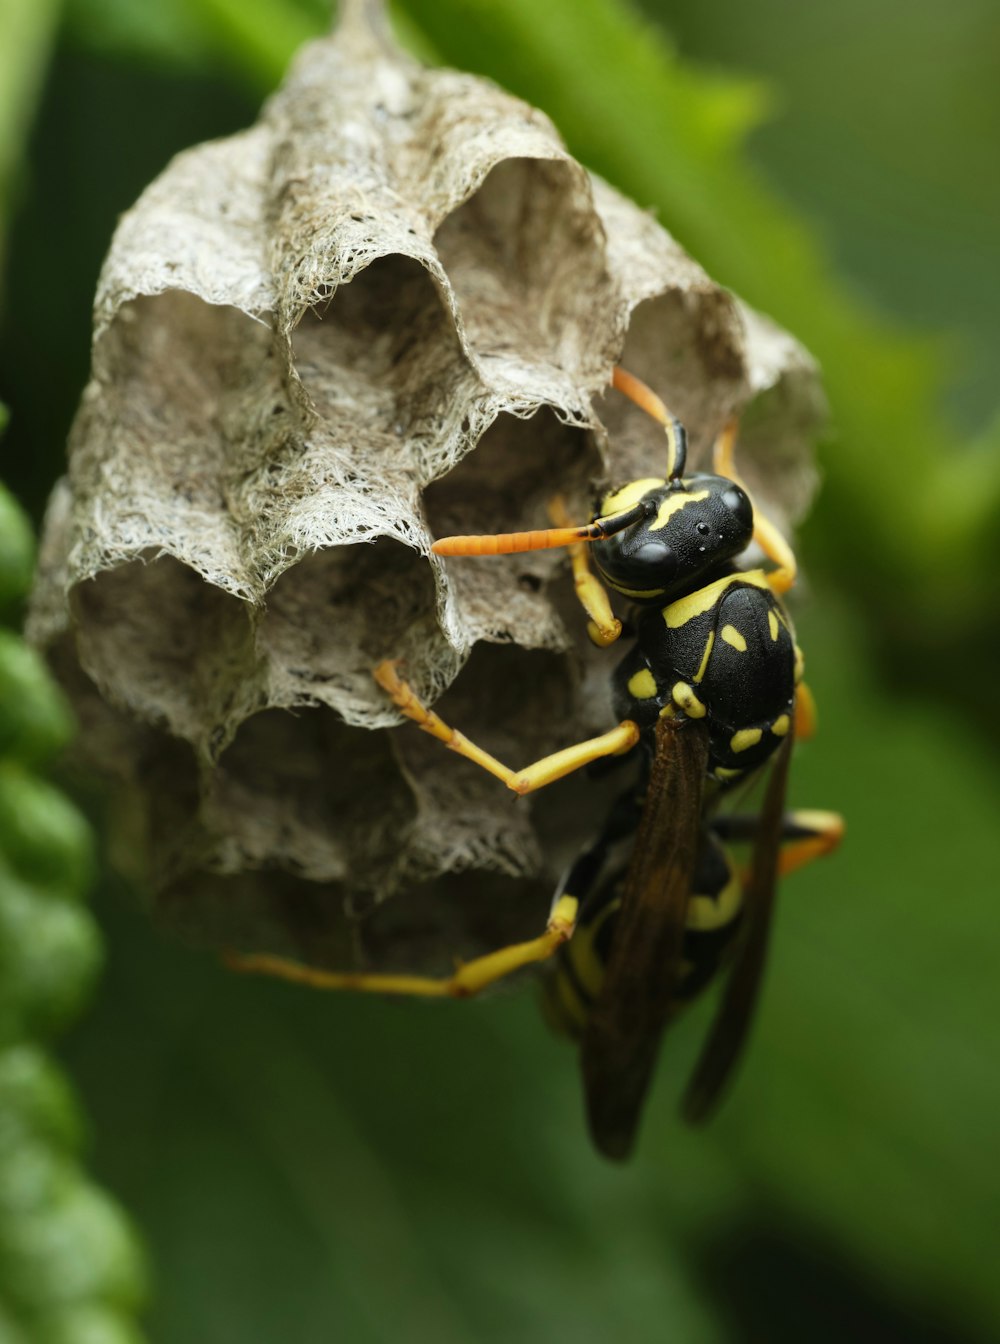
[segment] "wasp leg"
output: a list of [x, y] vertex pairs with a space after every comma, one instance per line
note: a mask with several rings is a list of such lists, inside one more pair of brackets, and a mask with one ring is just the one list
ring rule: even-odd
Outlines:
[[558, 1033], [580, 1040], [603, 983], [606, 939], [614, 924], [620, 904], [613, 865], [615, 848], [633, 837], [641, 819], [641, 803], [632, 787], [618, 797], [598, 838], [577, 855], [557, 887], [557, 897], [574, 896], [579, 904], [579, 917], [573, 941], [556, 958], [543, 986], [542, 1009], [549, 1026]]
[[815, 699], [810, 689], [804, 682], [800, 682], [796, 689], [795, 712], [795, 736], [797, 741], [808, 741], [814, 737], [817, 729], [817, 711]]
[[[778, 568], [767, 574], [768, 582], [773, 592], [780, 594], [789, 590], [794, 584], [797, 574], [797, 562], [789, 545], [777, 527], [759, 511], [751, 496], [754, 516], [754, 527], [753, 538], [764, 553]], [[716, 440], [713, 450], [713, 467], [716, 474], [731, 479], [750, 495], [745, 484], [736, 471], [733, 460], [739, 421], [733, 416], [728, 422]]]
[[[599, 647], [608, 647], [618, 639], [622, 632], [622, 622], [614, 616], [607, 594], [603, 586], [590, 570], [588, 547], [584, 542], [575, 542], [568, 547], [570, 555], [577, 597], [590, 619], [587, 628], [588, 634], [593, 643]], [[557, 495], [550, 502], [548, 511], [553, 524], [559, 528], [568, 528], [572, 526], [562, 497]]]
[[499, 980], [533, 963], [546, 960], [572, 936], [575, 927], [578, 903], [572, 896], [564, 895], [556, 902], [544, 933], [534, 939], [502, 948], [459, 965], [452, 976], [443, 978], [359, 972], [332, 972], [310, 967], [271, 954], [228, 954], [224, 960], [230, 968], [242, 972], [269, 975], [322, 990], [343, 990], [392, 995], [463, 998], [473, 996]]
[[[843, 817], [829, 810], [799, 809], [787, 813], [782, 821], [779, 835], [780, 843], [777, 875], [785, 877], [813, 861], [835, 851], [843, 838], [845, 827]], [[713, 819], [712, 830], [723, 840], [737, 843], [756, 840], [760, 820], [757, 816], [734, 814]]]
[[612, 385], [664, 428], [668, 446], [667, 477], [672, 480], [682, 476], [686, 466], [686, 433], [681, 423], [668, 409], [663, 402], [645, 383], [619, 366], [615, 366], [612, 377]]
[[444, 722], [421, 702], [407, 682], [398, 676], [395, 662], [388, 660], [377, 665], [373, 674], [377, 682], [390, 696], [397, 707], [423, 730], [440, 740], [451, 750], [482, 767], [520, 795], [535, 791], [602, 757], [628, 752], [639, 742], [640, 730], [634, 722], [626, 720], [605, 734], [573, 745], [540, 760], [518, 771], [511, 769]]
[[813, 861], [835, 851], [843, 838], [845, 826], [843, 818], [838, 813], [816, 810], [796, 810], [789, 815], [788, 821], [796, 830], [796, 837], [783, 838], [780, 850], [778, 871], [780, 876], [786, 876]]

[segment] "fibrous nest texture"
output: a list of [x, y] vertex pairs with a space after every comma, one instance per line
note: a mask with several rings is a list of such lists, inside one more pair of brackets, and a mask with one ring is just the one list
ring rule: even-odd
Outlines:
[[663, 471], [662, 432], [607, 388], [616, 361], [654, 386], [688, 427], [695, 467], [730, 414], [744, 412], [739, 465], [761, 504], [786, 526], [804, 510], [814, 484], [807, 451], [823, 412], [814, 366], [795, 342], [710, 280], [653, 218], [575, 163], [545, 116], [482, 79], [416, 64], [351, 8], [334, 36], [306, 47], [252, 129], [178, 155], [120, 222], [96, 294], [92, 375], [71, 436], [69, 472], [51, 500], [29, 633], [47, 650], [81, 715], [83, 752], [122, 785], [118, 851], [141, 856], [156, 911], [176, 928], [211, 944], [270, 949], [323, 965], [429, 969], [544, 926], [553, 872], [604, 805], [597, 790], [575, 778], [526, 801], [400, 720], [370, 676], [379, 659], [402, 658], [413, 686], [471, 737], [516, 766], [610, 725], [605, 686], [617, 653], [587, 651], [563, 553], [443, 562], [429, 552], [435, 535], [545, 527], [547, 498], [559, 490], [576, 518], [588, 518], [596, 486]]

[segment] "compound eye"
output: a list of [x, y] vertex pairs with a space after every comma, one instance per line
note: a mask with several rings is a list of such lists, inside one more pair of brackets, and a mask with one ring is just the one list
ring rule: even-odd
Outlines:
[[644, 567], [661, 570], [668, 565], [672, 567], [674, 560], [674, 555], [669, 545], [661, 541], [655, 540], [648, 540], [635, 550], [630, 558], [635, 562]]
[[751, 503], [746, 493], [737, 486], [732, 485], [721, 494], [721, 501], [740, 523], [747, 527], [752, 527], [753, 521], [753, 512]]

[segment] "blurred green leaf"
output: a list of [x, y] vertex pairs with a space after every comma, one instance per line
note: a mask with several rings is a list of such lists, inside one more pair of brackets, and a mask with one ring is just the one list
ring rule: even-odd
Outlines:
[[101, 944], [90, 912], [78, 906], [54, 900], [17, 880], [0, 858], [0, 1045], [12, 1044], [22, 1039], [52, 1034], [78, 1012], [91, 989], [101, 963]]
[[26, 764], [39, 764], [49, 759], [68, 742], [72, 731], [72, 717], [64, 697], [52, 679], [40, 655], [11, 632], [0, 629], [0, 756]]
[[[26, 514], [8, 490], [0, 482], [0, 617], [4, 614], [15, 601], [23, 597], [29, 588], [34, 566], [35, 551], [33, 534]], [[6, 420], [6, 413], [0, 405], [0, 435]]]
[[141, 0], [64, 0], [64, 30], [73, 42], [91, 50], [126, 60], [190, 67], [202, 66], [212, 58], [212, 47], [197, 5], [185, 0], [158, 0], [154, 5]]
[[130, 1318], [131, 1313], [120, 1312], [110, 1308], [87, 1303], [50, 1313], [33, 1323], [34, 1340], [39, 1344], [142, 1344], [143, 1338]]
[[80, 813], [59, 790], [16, 764], [0, 761], [0, 851], [15, 872], [26, 881], [36, 884], [55, 895], [78, 898], [86, 892], [94, 877], [93, 840], [88, 826]]
[[6, 0], [0, 10], [0, 259], [3, 252], [7, 221], [15, 188], [17, 171], [48, 58], [59, 10], [58, 0]]
[[[68, 709], [40, 658], [10, 631], [0, 630], [0, 1302], [0, 1344], [139, 1344], [133, 1314], [144, 1291], [141, 1255], [134, 1234], [111, 1199], [87, 1181], [73, 1152], [79, 1144], [79, 1120], [69, 1092], [58, 1073], [30, 1041], [65, 1025], [90, 989], [101, 961], [101, 944], [92, 915], [79, 904], [94, 877], [93, 842], [84, 818], [61, 793], [30, 770], [66, 743], [71, 727]], [[30, 527], [14, 500], [0, 486], [0, 607], [26, 590], [33, 550]]]
[[65, 1079], [48, 1057], [35, 1046], [22, 1043], [0, 1051], [0, 1161], [8, 1161], [22, 1142], [42, 1140], [51, 1148], [62, 1151], [74, 1150], [79, 1143], [80, 1123], [75, 1101]]
[[96, 1299], [128, 1307], [136, 1304], [143, 1290], [143, 1272], [132, 1235], [110, 1200], [78, 1176], [66, 1181], [47, 1205], [6, 1224], [0, 1219], [0, 1288], [5, 1298], [29, 1317], [44, 1303], [46, 1312], [57, 1306]]

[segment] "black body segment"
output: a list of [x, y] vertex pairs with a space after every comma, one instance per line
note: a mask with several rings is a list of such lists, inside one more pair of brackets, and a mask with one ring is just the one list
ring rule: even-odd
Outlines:
[[799, 657], [786, 612], [767, 584], [763, 571], [733, 572], [662, 607], [641, 612], [635, 645], [613, 674], [614, 709], [649, 731], [660, 716], [678, 711], [690, 718], [705, 719], [709, 735], [708, 773], [723, 784], [756, 769], [771, 756], [791, 727]]
[[623, 885], [620, 907], [599, 994], [583, 1031], [581, 1062], [589, 1123], [596, 1147], [607, 1156], [621, 1160], [631, 1151], [637, 1125], [675, 993], [698, 844], [708, 746], [704, 727], [675, 718], [660, 720], [655, 730], [655, 747], [646, 785], [641, 817]]
[[793, 738], [790, 732], [782, 745], [770, 775], [755, 843], [751, 873], [746, 887], [743, 927], [734, 963], [715, 1020], [686, 1091], [682, 1107], [685, 1118], [695, 1124], [708, 1118], [719, 1102], [745, 1046], [752, 1023], [766, 960], [779, 871], [779, 843]]

